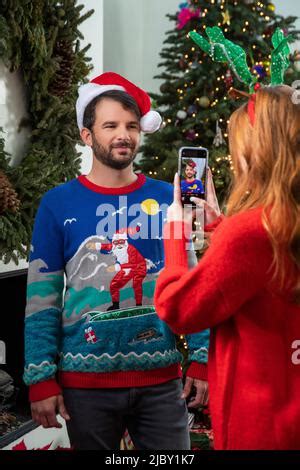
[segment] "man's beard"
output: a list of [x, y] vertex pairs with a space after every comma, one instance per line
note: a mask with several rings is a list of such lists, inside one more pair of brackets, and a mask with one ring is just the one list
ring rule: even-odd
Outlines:
[[[134, 160], [138, 150], [134, 151], [136, 146], [125, 141], [120, 142], [116, 145], [110, 145], [108, 150], [103, 146], [99, 143], [92, 133], [92, 148], [95, 158], [100, 162], [105, 165], [109, 167], [117, 170], [121, 170], [127, 168]], [[131, 149], [132, 153], [125, 156], [124, 154], [120, 159], [113, 156], [112, 150], [116, 147], [125, 147], [123, 148]]]

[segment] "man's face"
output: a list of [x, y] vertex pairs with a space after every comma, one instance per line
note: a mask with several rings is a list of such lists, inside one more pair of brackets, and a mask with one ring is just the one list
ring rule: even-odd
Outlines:
[[105, 98], [97, 104], [95, 112], [95, 122], [91, 132], [93, 153], [96, 159], [105, 165], [118, 170], [126, 168], [132, 163], [137, 153], [140, 140], [140, 124], [138, 119], [133, 111], [124, 109], [122, 105], [118, 102], [109, 98]]
[[196, 177], [195, 176], [196, 172], [195, 168], [191, 167], [193, 166], [187, 165], [186, 166], [185, 170], [185, 174], [188, 180], [189, 179]]

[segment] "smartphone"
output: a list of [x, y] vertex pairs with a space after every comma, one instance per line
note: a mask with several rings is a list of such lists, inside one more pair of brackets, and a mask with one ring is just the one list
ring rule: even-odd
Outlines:
[[196, 205], [189, 199], [192, 197], [206, 199], [206, 195], [208, 160], [209, 151], [203, 147], [181, 147], [179, 150], [179, 158], [178, 171], [180, 178], [181, 195], [183, 204]]

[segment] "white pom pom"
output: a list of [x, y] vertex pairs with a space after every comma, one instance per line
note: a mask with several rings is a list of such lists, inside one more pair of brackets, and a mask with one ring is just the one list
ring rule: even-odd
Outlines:
[[162, 119], [159, 113], [155, 111], [150, 111], [144, 115], [141, 119], [140, 122], [142, 131], [148, 133], [152, 133], [156, 131], [160, 128], [162, 121]]

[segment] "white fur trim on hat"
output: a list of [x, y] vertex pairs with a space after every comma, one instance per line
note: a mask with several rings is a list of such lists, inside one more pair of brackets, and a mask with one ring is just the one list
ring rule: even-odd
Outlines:
[[127, 240], [128, 238], [127, 233], [117, 233], [113, 234], [112, 240]]
[[145, 114], [140, 120], [141, 130], [146, 133], [152, 133], [156, 131], [160, 128], [162, 121], [162, 119], [159, 113], [155, 111], [151, 110]]
[[79, 87], [79, 95], [76, 104], [77, 123], [80, 130], [83, 128], [83, 120], [84, 112], [88, 104], [97, 96], [107, 91], [114, 90], [126, 91], [124, 87], [117, 85], [101, 85], [94, 83], [90, 82]]

